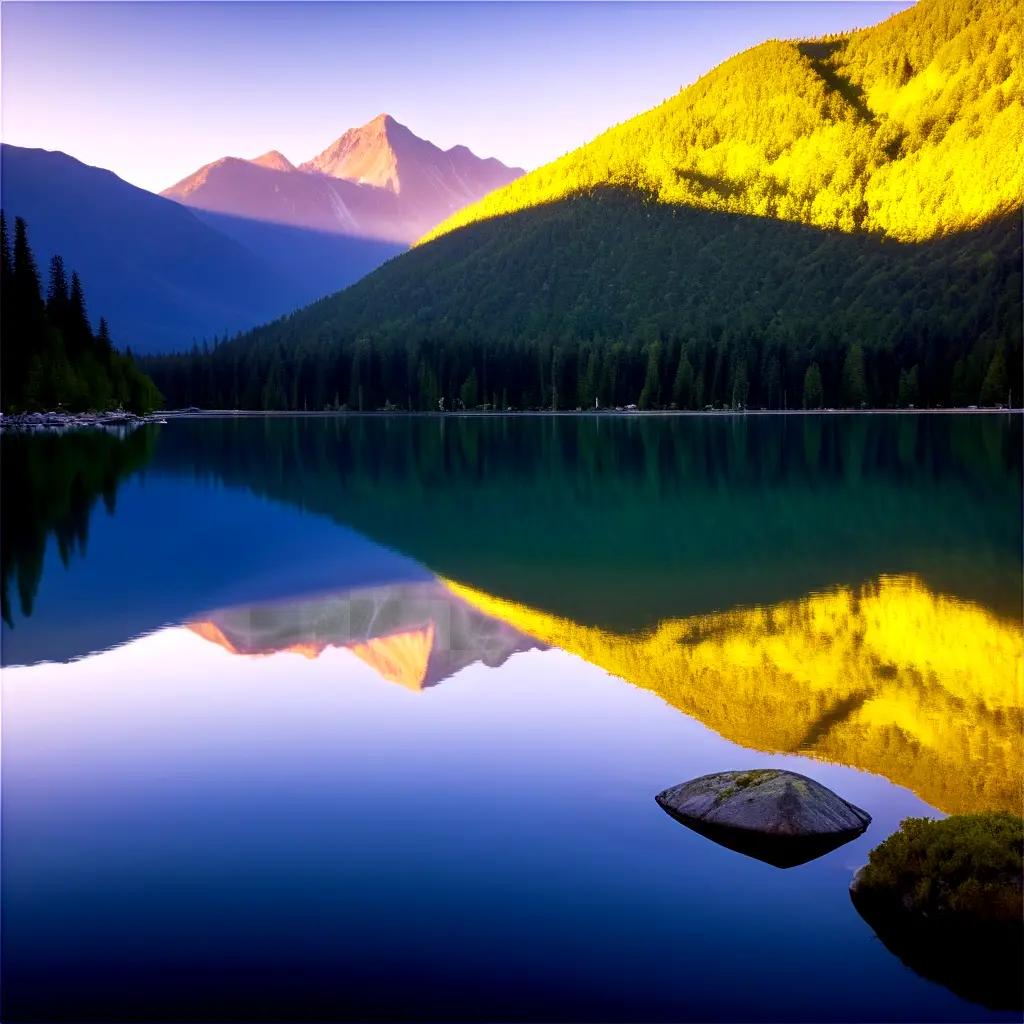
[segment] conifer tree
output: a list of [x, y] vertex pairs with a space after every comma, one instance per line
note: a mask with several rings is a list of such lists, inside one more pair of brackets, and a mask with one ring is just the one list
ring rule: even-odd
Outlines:
[[807, 368], [804, 379], [803, 394], [803, 408], [808, 409], [821, 409], [824, 403], [822, 380], [819, 365], [813, 361]]
[[[112, 346], [105, 319], [101, 322], [99, 339], [93, 339], [86, 316], [84, 295], [78, 276], [73, 274], [70, 291], [61, 257], [51, 260], [47, 303], [43, 302], [37, 266], [29, 244], [26, 224], [20, 217], [15, 220], [14, 252], [10, 252], [6, 218], [0, 209], [0, 277], [2, 281], [2, 364], [0, 368], [0, 397], [4, 411], [62, 407], [70, 410], [105, 409], [119, 404], [144, 413], [160, 403], [160, 395], [149, 378], [140, 371], [130, 356], [119, 355]], [[72, 350], [67, 341], [74, 336], [77, 347]]]
[[51, 260], [49, 282], [47, 297], [47, 314], [51, 321], [58, 329], [65, 330], [68, 322], [69, 298], [69, 287], [62, 257], [58, 255], [54, 255]]
[[688, 409], [692, 408], [694, 381], [694, 373], [692, 364], [684, 347], [681, 351], [672, 389], [673, 401], [679, 409]]
[[919, 370], [916, 363], [911, 369], [901, 371], [898, 389], [898, 403], [900, 407], [906, 408], [917, 405], [919, 398]]
[[661, 346], [660, 342], [653, 342], [648, 347], [648, 356], [645, 379], [638, 402], [639, 409], [650, 409], [657, 406], [660, 400], [660, 366]]
[[1005, 355], [1001, 345], [996, 351], [990, 363], [983, 382], [979, 400], [982, 405], [993, 406], [1005, 403], [1008, 399], [1008, 382]]
[[11, 280], [13, 271], [12, 267], [10, 243], [6, 217], [2, 210], [0, 210], [0, 286], [6, 289]]
[[69, 348], [73, 353], [78, 353], [85, 349], [92, 340], [92, 333], [88, 318], [83, 288], [77, 273], [72, 273], [66, 332], [66, 339]]
[[844, 405], [854, 408], [859, 408], [865, 405], [867, 401], [867, 391], [863, 350], [860, 344], [855, 343], [848, 349], [843, 368], [843, 399]]

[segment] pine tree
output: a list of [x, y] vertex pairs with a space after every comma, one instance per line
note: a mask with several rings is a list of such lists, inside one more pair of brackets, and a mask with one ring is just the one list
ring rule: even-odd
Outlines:
[[902, 371], [899, 378], [898, 395], [898, 403], [900, 407], [907, 408], [917, 405], [919, 394], [919, 367], [915, 364], [911, 369]]
[[867, 404], [867, 392], [863, 350], [860, 344], [855, 343], [848, 349], [843, 367], [843, 404], [853, 408], [860, 408]]
[[953, 368], [950, 389], [950, 405], [955, 408], [963, 408], [973, 404], [977, 395], [972, 395], [968, 369], [964, 359], [960, 358], [956, 362]]
[[813, 361], [808, 367], [805, 374], [803, 392], [803, 408], [808, 409], [821, 409], [824, 403], [822, 380], [819, 365]]
[[77, 273], [72, 273], [65, 339], [70, 353], [77, 354], [87, 349], [93, 338], [88, 318], [83, 288]]
[[45, 312], [41, 295], [38, 270], [28, 242], [26, 222], [18, 216], [15, 221], [15, 233], [9, 285], [4, 291], [5, 327], [2, 343], [3, 354], [2, 375], [3, 400], [6, 408], [24, 401], [33, 360], [33, 351], [43, 340], [45, 329]]
[[782, 408], [782, 384], [781, 365], [778, 355], [773, 353], [769, 359], [765, 370], [764, 391], [767, 407], [771, 409]]
[[100, 317], [96, 340], [105, 348], [113, 349], [113, 345], [110, 336], [108, 323], [104, 317]]
[[460, 398], [465, 409], [474, 409], [478, 404], [478, 387], [476, 371], [474, 367], [468, 374], [460, 389]]
[[733, 382], [731, 398], [731, 404], [733, 409], [742, 409], [746, 406], [749, 388], [746, 359], [740, 356], [736, 363], [733, 376]]
[[[99, 339], [93, 339], [85, 313], [85, 300], [80, 281], [73, 275], [70, 293], [60, 256], [51, 261], [47, 304], [43, 302], [37, 266], [29, 244], [25, 222], [16, 218], [13, 255], [9, 248], [6, 219], [0, 210], [0, 276], [3, 285], [2, 320], [3, 341], [0, 345], [2, 404], [5, 411], [60, 407], [72, 410], [109, 408], [113, 403], [126, 404], [136, 412], [149, 412], [162, 398], [150, 379], [136, 366], [130, 356], [120, 356], [112, 346], [105, 320], [101, 322]], [[72, 352], [66, 338], [72, 337], [79, 347]]]
[[12, 299], [18, 321], [18, 328], [24, 330], [38, 329], [42, 321], [44, 310], [41, 294], [38, 269], [27, 239], [27, 227], [23, 218], [17, 217], [15, 223], [15, 236], [13, 252]]
[[660, 342], [654, 342], [648, 346], [648, 357], [644, 382], [638, 402], [639, 409], [650, 409], [657, 406], [660, 400], [660, 365], [661, 347]]
[[679, 409], [689, 409], [693, 407], [694, 372], [686, 350], [682, 348], [680, 355], [672, 390], [673, 401]]
[[991, 406], [1000, 405], [1008, 400], [1008, 380], [1005, 356], [1002, 346], [999, 346], [992, 358], [982, 385], [979, 401], [980, 405]]
[[0, 208], [0, 285], [5, 293], [12, 279], [13, 273], [9, 235], [6, 216]]
[[51, 261], [49, 283], [47, 295], [47, 315], [52, 323], [63, 332], [66, 328], [68, 322], [69, 300], [69, 288], [62, 257], [58, 255], [54, 255]]

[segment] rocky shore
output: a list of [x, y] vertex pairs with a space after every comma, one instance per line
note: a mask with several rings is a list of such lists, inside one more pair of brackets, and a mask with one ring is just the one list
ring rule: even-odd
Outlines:
[[117, 428], [132, 427], [147, 423], [167, 423], [166, 419], [160, 414], [142, 416], [121, 410], [94, 413], [90, 412], [74, 413], [55, 411], [0, 415], [0, 432], [66, 431], [85, 428]]

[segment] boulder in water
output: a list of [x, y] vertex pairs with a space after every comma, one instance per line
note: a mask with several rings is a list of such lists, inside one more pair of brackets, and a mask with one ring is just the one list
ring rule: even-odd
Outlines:
[[656, 796], [657, 803], [675, 819], [721, 845], [780, 867], [790, 867], [809, 861], [849, 841], [862, 833], [871, 821], [870, 815], [807, 776], [779, 769], [756, 769], [745, 771], [728, 771], [704, 776], [667, 789]]

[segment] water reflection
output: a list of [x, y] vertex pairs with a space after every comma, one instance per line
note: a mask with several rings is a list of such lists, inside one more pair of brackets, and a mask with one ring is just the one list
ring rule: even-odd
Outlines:
[[[783, 419], [419, 419], [347, 418], [185, 421], [119, 438], [96, 431], [57, 437], [3, 436], [4, 662], [66, 661], [178, 622], [238, 653], [288, 649], [314, 655], [326, 645], [346, 646], [394, 681], [422, 688], [458, 670], [463, 658], [495, 664], [533, 642], [560, 647], [648, 689], [734, 741], [759, 750], [797, 752], [882, 773], [946, 811], [1020, 807], [1022, 703], [1020, 600], [1019, 433], [1005, 417], [891, 417]], [[113, 515], [119, 486], [130, 494], [130, 507], [87, 559], [85, 542], [99, 498]], [[54, 543], [61, 565], [43, 569], [47, 543]], [[39, 586], [49, 594], [45, 614], [32, 614]], [[337, 596], [295, 603], [295, 595], [328, 590]], [[17, 580], [20, 622], [6, 591]], [[434, 572], [455, 580], [448, 592], [434, 581]]]
[[877, 772], [919, 794], [923, 799], [949, 813], [998, 808], [1020, 813], [1024, 723], [1021, 628], [972, 603], [934, 593], [915, 577], [885, 577], [859, 588], [840, 588], [792, 602], [664, 621], [646, 633], [622, 634], [589, 626], [451, 582], [451, 590], [487, 614], [648, 689], [731, 740], [759, 750], [800, 753]]
[[5, 434], [2, 439], [3, 486], [0, 501], [0, 606], [5, 624], [12, 624], [15, 612], [9, 587], [15, 583], [22, 616], [32, 615], [36, 592], [42, 576], [48, 537], [54, 536], [61, 561], [66, 568], [72, 557], [85, 555], [90, 520], [97, 502], [101, 499], [108, 514], [114, 514], [118, 487], [122, 480], [146, 467], [155, 450], [156, 432], [154, 427], [143, 427], [130, 431], [87, 430], [29, 435], [17, 432]]
[[304, 600], [226, 609], [187, 624], [190, 630], [236, 655], [259, 656], [289, 651], [314, 660], [330, 647], [348, 649], [384, 679], [417, 691], [434, 686], [476, 661], [493, 668], [502, 665], [514, 653], [543, 647], [540, 643], [461, 600], [438, 581], [362, 589]]
[[[3, 451], [5, 995], [23, 1019], [141, 1019], [156, 1004], [169, 1019], [333, 1019], [491, 1019], [500, 990], [504, 1016], [553, 1019], [755, 1019], [767, 1005], [786, 1019], [979, 1019], [976, 1009], [906, 973], [873, 938], [845, 896], [850, 871], [906, 814], [1018, 806], [1021, 773], [1020, 432], [1007, 418], [897, 417], [804, 419], [284, 419], [182, 422], [124, 437], [2, 438]], [[666, 781], [738, 765], [782, 766], [812, 774], [873, 813], [871, 833], [793, 873], [725, 852], [665, 820], [649, 796]], [[732, 985], [740, 961], [751, 984]]]

